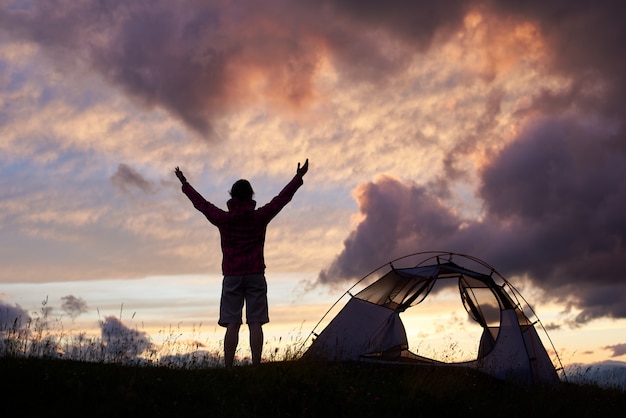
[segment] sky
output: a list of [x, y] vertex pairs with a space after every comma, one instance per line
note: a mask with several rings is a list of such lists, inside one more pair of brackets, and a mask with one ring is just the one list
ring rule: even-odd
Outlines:
[[204, 323], [213, 334], [221, 278], [219, 234], [183, 195], [172, 169], [179, 165], [192, 185], [208, 200], [224, 208], [231, 184], [239, 178], [250, 179], [259, 205], [269, 201], [294, 176], [297, 164], [309, 159], [310, 169], [294, 199], [272, 223], [267, 234], [266, 259], [271, 305], [277, 311], [267, 330], [307, 329], [353, 281], [392, 259], [420, 251], [440, 250], [469, 254], [487, 262], [530, 295], [540, 317], [544, 311], [555, 344], [568, 362], [626, 361], [626, 217], [626, 140], [624, 123], [626, 112], [625, 6], [619, 0], [571, 1], [442, 0], [437, 2], [391, 1], [184, 0], [180, 1], [0, 0], [0, 302], [6, 311], [36, 311], [47, 296], [49, 308], [71, 321], [120, 316], [120, 305], [133, 312], [133, 319], [162, 325]]

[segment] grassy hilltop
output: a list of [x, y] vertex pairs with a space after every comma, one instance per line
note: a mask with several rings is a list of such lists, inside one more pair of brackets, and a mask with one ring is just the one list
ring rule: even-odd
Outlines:
[[494, 379], [474, 371], [451, 367], [436, 367], [358, 363], [313, 363], [298, 361], [287, 361], [263, 364], [257, 367], [241, 366], [229, 371], [222, 368], [189, 369], [14, 357], [2, 357], [0, 363], [2, 404], [2, 416], [146, 416], [189, 417], [195, 416], [228, 417], [433, 417], [461, 416], [552, 417], [556, 416], [579, 417], [622, 417], [626, 408], [626, 393], [619, 390], [567, 383], [557, 388], [523, 388]]

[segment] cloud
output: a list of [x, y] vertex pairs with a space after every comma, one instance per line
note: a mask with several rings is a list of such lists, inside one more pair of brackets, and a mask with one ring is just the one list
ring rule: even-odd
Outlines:
[[473, 3], [461, 0], [445, 0], [434, 3], [430, 2], [415, 2], [404, 0], [393, 0], [382, 4], [374, 0], [358, 1], [326, 0], [321, 3], [332, 7], [334, 11], [352, 21], [359, 22], [361, 28], [371, 30], [384, 29], [392, 32], [423, 47], [428, 47], [436, 33], [443, 28], [458, 26]]
[[318, 279], [321, 283], [363, 276], [372, 269], [399, 256], [427, 250], [441, 250], [471, 254], [485, 260], [507, 276], [527, 276], [554, 299], [571, 303], [582, 309], [575, 322], [582, 323], [601, 316], [626, 317], [626, 284], [618, 267], [626, 264], [626, 226], [622, 214], [626, 199], [626, 188], [617, 179], [626, 176], [626, 155], [612, 146], [613, 132], [602, 127], [587, 126], [571, 119], [551, 119], [531, 127], [493, 158], [481, 173], [480, 186], [477, 193], [483, 203], [483, 212], [479, 218], [467, 219], [446, 203], [446, 196], [433, 184], [422, 186], [387, 177], [359, 186], [355, 192], [362, 220], [344, 243], [344, 248], [330, 266], [321, 272]]
[[76, 297], [72, 295], [68, 295], [61, 298], [62, 302], [61, 309], [74, 319], [83, 313], [88, 312], [88, 307], [86, 302], [82, 298]]
[[376, 181], [362, 184], [354, 192], [363, 220], [344, 242], [344, 249], [329, 268], [320, 273], [319, 282], [326, 283], [338, 280], [363, 276], [374, 268], [400, 256], [415, 252], [415, 248], [425, 244], [436, 246], [442, 235], [447, 236], [454, 234], [461, 227], [461, 221], [451, 210], [447, 208], [427, 189], [414, 184], [405, 184], [395, 178], [383, 176]]
[[101, 335], [105, 348], [105, 354], [110, 358], [118, 360], [132, 360], [147, 350], [152, 349], [152, 343], [147, 333], [142, 331], [134, 330], [126, 326], [117, 318], [113, 316], [107, 316], [104, 320], [100, 322]]
[[[476, 254], [507, 274], [528, 274], [540, 287], [583, 309], [576, 321], [583, 323], [602, 315], [623, 317], [622, 282], [613, 266], [623, 265], [624, 209], [624, 161], [625, 33], [619, 1], [523, 2], [490, 0], [425, 2], [393, 1], [253, 2], [106, 2], [65, 0], [56, 2], [4, 2], [0, 17], [3, 42], [0, 109], [3, 167], [0, 224], [5, 247], [3, 280], [117, 277], [199, 272], [220, 265], [205, 256], [219, 249], [206, 245], [209, 228], [195, 213], [180, 210], [184, 198], [163, 185], [174, 165], [189, 166], [188, 177], [202, 190], [222, 197], [236, 176], [260, 177], [258, 190], [280, 190], [287, 165], [310, 156], [312, 168], [300, 198], [313, 208], [298, 213], [327, 222], [306, 233], [316, 258], [299, 257], [281, 238], [297, 236], [303, 225], [292, 218], [273, 233], [277, 240], [267, 254], [283, 268], [321, 269], [320, 282], [329, 283], [350, 275], [358, 277], [395, 256], [432, 248]], [[361, 222], [349, 229], [349, 211], [355, 206], [344, 197], [354, 188]], [[111, 193], [110, 186], [133, 195], [132, 201]], [[197, 142], [194, 134], [221, 141]], [[334, 263], [327, 254], [331, 247], [339, 253]], [[60, 191], [53, 184], [72, 185]]]
[[[545, 329], [548, 331], [555, 331], [561, 329], [562, 325], [554, 322], [551, 322], [545, 325]], [[591, 354], [592, 354], [592, 352], [588, 353]]]
[[621, 343], [623, 344], [609, 345], [611, 346], [602, 347], [606, 350], [609, 350], [613, 352], [611, 356], [612, 357], [619, 357], [625, 355], [626, 355], [626, 343]]
[[312, 79], [316, 71], [318, 58], [315, 36], [309, 36], [306, 28], [299, 30], [287, 10], [294, 12], [290, 2], [272, 1], [262, 7], [253, 2], [236, 3], [224, 2], [201, 3], [191, 0], [175, 3], [157, 0], [149, 3], [108, 2], [104, 3], [92, 1], [24, 4], [19, 8], [4, 7], [0, 15], [0, 21], [6, 30], [15, 36], [41, 45], [55, 62], [67, 67], [78, 64], [101, 74], [107, 81], [146, 108], [160, 107], [175, 115], [193, 130], [208, 138], [215, 136], [211, 122], [217, 117], [259, 98], [259, 94], [276, 99], [290, 106], [298, 106], [311, 98]]
[[155, 194], [158, 190], [154, 182], [145, 179], [141, 174], [131, 167], [124, 163], [120, 163], [115, 174], [111, 176], [111, 181], [117, 188], [126, 193], [128, 193], [134, 188], [136, 188], [147, 194]]
[[22, 308], [18, 305], [10, 305], [0, 300], [0, 332], [15, 331], [21, 330], [23, 326], [30, 321], [30, 317], [27, 311]]
[[[190, 0], [174, 3], [163, 0], [148, 3], [73, 1], [23, 3], [18, 7], [5, 6], [0, 13], [1, 26], [14, 37], [40, 45], [57, 65], [67, 69], [75, 67], [95, 72], [137, 103], [149, 109], [156, 107], [164, 109], [204, 136], [217, 138], [214, 122], [221, 117], [259, 103], [269, 103], [283, 108], [310, 110], [321, 94], [320, 83], [329, 68], [346, 83], [373, 83], [379, 86], [389, 85], [395, 76], [410, 69], [413, 56], [439, 46], [442, 40], [454, 39], [475, 13], [496, 17], [506, 24], [498, 26], [493, 19], [487, 28], [477, 27], [475, 32], [488, 31], [484, 41], [489, 45], [487, 80], [493, 80], [497, 72], [520, 56], [532, 54], [534, 50], [510, 48], [507, 57], [495, 40], [506, 39], [503, 30], [519, 30], [518, 23], [527, 23], [538, 31], [549, 47], [551, 69], [575, 77], [570, 97], [578, 97], [600, 79], [623, 86], [624, 58], [618, 53], [626, 35], [621, 28], [621, 2], [614, 0], [605, 0], [599, 3], [575, 1], [564, 7], [561, 1], [525, 2], [523, 6], [508, 0], [447, 0], [434, 3], [399, 0], [385, 2], [359, 1], [290, 2], [282, 0], [267, 1], [261, 6], [252, 1], [236, 2], [199, 2]], [[603, 103], [606, 111], [623, 111], [621, 95], [609, 88], [609, 99]], [[530, 37], [531, 30], [520, 35]]]
[[[602, 316], [626, 318], [626, 284], [618, 267], [626, 264], [626, 226], [622, 214], [626, 204], [626, 189], [619, 180], [626, 174], [626, 151], [622, 121], [626, 113], [625, 84], [621, 75], [626, 67], [626, 58], [619, 52], [626, 38], [626, 32], [618, 21], [622, 4], [606, 0], [600, 8], [585, 2], [574, 2], [563, 9], [559, 2], [525, 3], [494, 1], [485, 9], [501, 18], [532, 22], [545, 43], [548, 70], [570, 79], [558, 89], [542, 88], [515, 112], [519, 123], [506, 143], [482, 148], [483, 155], [477, 166], [477, 186], [472, 193], [483, 210], [474, 217], [465, 216], [450, 198], [460, 177], [468, 174], [456, 169], [458, 164], [481, 148], [481, 135], [466, 136], [469, 142], [457, 142], [445, 171], [438, 181], [421, 185], [405, 180], [385, 178], [359, 186], [355, 193], [362, 220], [345, 241], [343, 249], [332, 263], [319, 273], [320, 283], [360, 276], [394, 257], [423, 250], [446, 250], [479, 256], [507, 275], [527, 276], [554, 299], [571, 303], [582, 310], [575, 320], [579, 325]], [[494, 95], [493, 106], [486, 108], [487, 120], [498, 120], [500, 107]], [[375, 13], [370, 9], [364, 19], [370, 19]]]
[[223, 134], [215, 129], [216, 120], [252, 106], [266, 105], [269, 110], [304, 113], [313, 110], [329, 91], [324, 81], [337, 76], [343, 85], [364, 83], [379, 86], [389, 85], [396, 76], [410, 70], [415, 54], [424, 52], [437, 43], [435, 38], [450, 39], [464, 24], [464, 18], [474, 5], [460, 0], [448, 0], [435, 3], [395, 1], [383, 5], [373, 2], [311, 2], [267, 1], [261, 6], [252, 1], [202, 3], [191, 0], [174, 3], [163, 0], [156, 0], [149, 3], [105, 2], [91, 1], [23, 4], [19, 7], [5, 7], [0, 12], [1, 27], [15, 39], [25, 40], [39, 46], [59, 68], [76, 73], [93, 72], [145, 109], [162, 108], [206, 138], [219, 139]]
[[619, 344], [602, 347], [606, 350], [609, 350], [613, 352], [611, 356], [612, 357], [619, 357], [625, 355], [626, 355], [626, 343], [621, 343], [623, 344]]

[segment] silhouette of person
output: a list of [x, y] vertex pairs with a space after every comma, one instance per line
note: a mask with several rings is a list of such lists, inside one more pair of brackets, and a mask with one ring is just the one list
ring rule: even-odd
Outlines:
[[254, 192], [249, 182], [243, 179], [236, 181], [230, 191], [231, 198], [227, 202], [228, 211], [224, 211], [206, 200], [189, 184], [179, 167], [175, 167], [175, 173], [182, 184], [182, 191], [190, 200], [195, 208], [206, 216], [209, 221], [219, 229], [221, 242], [223, 281], [218, 324], [226, 329], [224, 344], [224, 358], [227, 369], [232, 367], [237, 346], [244, 302], [246, 307], [246, 321], [249, 327], [252, 362], [255, 366], [260, 363], [263, 343], [262, 325], [269, 322], [265, 272], [264, 249], [266, 230], [269, 223], [291, 200], [296, 192], [303, 183], [303, 176], [308, 172], [308, 158], [302, 166], [298, 163], [296, 175], [267, 205], [257, 208], [253, 198]]

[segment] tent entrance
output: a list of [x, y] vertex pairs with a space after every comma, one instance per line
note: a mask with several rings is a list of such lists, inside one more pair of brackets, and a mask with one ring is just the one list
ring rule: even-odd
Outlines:
[[[418, 356], [420, 361], [424, 358], [447, 363], [454, 363], [475, 360], [478, 356], [479, 344], [484, 328], [466, 312], [459, 296], [458, 279], [438, 280], [428, 297], [419, 304], [399, 313], [406, 330], [409, 351]], [[499, 318], [495, 327], [499, 326]]]

